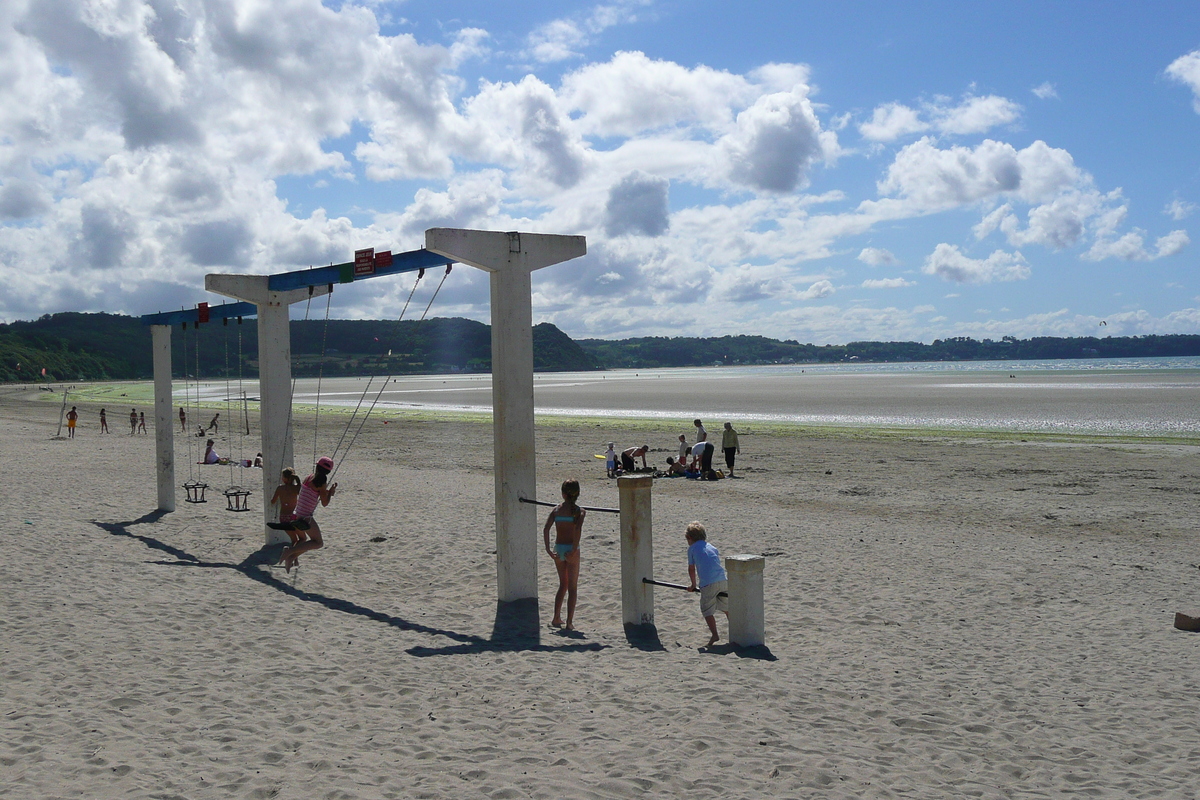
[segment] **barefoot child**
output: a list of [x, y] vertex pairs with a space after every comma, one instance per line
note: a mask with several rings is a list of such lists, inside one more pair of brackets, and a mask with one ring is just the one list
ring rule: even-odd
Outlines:
[[[561, 612], [564, 596], [567, 600], [567, 619], [565, 625], [566, 630], [574, 630], [573, 619], [576, 604], [580, 557], [579, 545], [582, 527], [586, 512], [576, 504], [580, 491], [579, 481], [573, 479], [562, 482], [561, 492], [564, 502], [553, 508], [547, 518], [543, 532], [545, 548], [554, 561], [559, 579], [559, 586], [556, 594], [552, 626], [563, 627]], [[549, 535], [552, 524], [556, 531], [555, 546], [551, 548]]]
[[332, 459], [323, 456], [317, 463], [314, 474], [307, 477], [300, 487], [294, 511], [297, 523], [307, 523], [307, 540], [285, 548], [283, 552], [283, 563], [288, 572], [297, 564], [299, 555], [323, 547], [322, 533], [313, 516], [318, 505], [327, 506], [337, 490], [337, 483], [328, 484], [328, 478], [334, 467]]
[[278, 521], [280, 525], [290, 525], [283, 529], [290, 539], [290, 545], [293, 546], [307, 538], [306, 533], [289, 526], [296, 520], [295, 508], [301, 487], [301, 482], [292, 467], [282, 469], [281, 481], [271, 500], [271, 505], [279, 505], [279, 512]]
[[721, 594], [727, 592], [727, 577], [718, 550], [707, 542], [705, 528], [700, 522], [692, 522], [687, 526], [686, 537], [688, 544], [688, 568], [690, 580], [689, 592], [700, 592], [700, 609], [710, 631], [711, 636], [707, 646], [712, 647], [720, 638], [717, 630], [714, 611], [719, 610], [728, 615], [726, 597]]

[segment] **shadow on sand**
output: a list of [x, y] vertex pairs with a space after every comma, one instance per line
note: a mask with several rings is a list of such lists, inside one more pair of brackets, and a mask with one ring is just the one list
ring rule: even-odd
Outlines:
[[541, 644], [537, 600], [532, 598], [511, 603], [498, 603], [491, 639], [421, 624], [393, 615], [371, 609], [348, 600], [299, 589], [273, 575], [270, 567], [280, 561], [283, 544], [267, 545], [252, 553], [240, 563], [208, 562], [152, 537], [133, 533], [128, 529], [134, 526], [158, 521], [167, 512], [155, 511], [131, 521], [110, 523], [93, 520], [94, 524], [111, 535], [135, 539], [150, 548], [171, 556], [177, 560], [150, 562], [158, 565], [230, 570], [238, 572], [259, 583], [301, 601], [318, 604], [332, 611], [357, 616], [401, 630], [444, 637], [460, 643], [443, 648], [411, 647], [406, 652], [415, 656], [449, 655], [488, 652], [529, 651], [575, 652], [601, 650], [607, 647], [598, 643], [577, 643], [558, 645]]

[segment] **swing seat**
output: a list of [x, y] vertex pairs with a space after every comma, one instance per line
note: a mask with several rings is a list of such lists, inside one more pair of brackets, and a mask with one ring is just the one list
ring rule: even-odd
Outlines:
[[237, 512], [249, 511], [248, 504], [248, 498], [251, 493], [251, 491], [238, 486], [232, 486], [227, 489], [223, 493], [227, 500], [227, 510]]
[[288, 531], [307, 531], [311, 527], [307, 520], [303, 519], [298, 519], [288, 522], [266, 522], [268, 527], [275, 530]]
[[183, 486], [186, 493], [186, 502], [193, 503], [206, 503], [205, 491], [208, 487], [208, 484], [197, 481], [188, 481]]

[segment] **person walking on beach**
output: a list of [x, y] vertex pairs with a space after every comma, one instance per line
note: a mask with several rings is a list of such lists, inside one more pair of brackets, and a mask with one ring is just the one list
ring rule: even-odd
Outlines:
[[[545, 549], [554, 561], [559, 580], [559, 586], [555, 597], [554, 614], [551, 625], [555, 627], [564, 627], [561, 614], [564, 595], [567, 602], [567, 617], [564, 629], [574, 631], [573, 619], [576, 606], [580, 556], [579, 546], [581, 539], [581, 533], [586, 511], [576, 504], [581, 489], [578, 480], [571, 479], [563, 482], [561, 488], [563, 502], [553, 508], [546, 519], [543, 531]], [[549, 536], [552, 525], [556, 532], [555, 545], [551, 547]]]
[[213, 417], [205, 430], [205, 432], [211, 431], [215, 433], [219, 432], [218, 427], [218, 423], [220, 415], [218, 411]]
[[685, 536], [688, 543], [687, 557], [690, 583], [687, 591], [700, 593], [700, 610], [709, 629], [710, 638], [706, 646], [711, 647], [720, 639], [715, 618], [715, 611], [720, 610], [728, 617], [727, 600], [727, 576], [717, 548], [707, 542], [706, 530], [700, 522], [694, 521], [687, 525]]
[[68, 438], [74, 438], [75, 434], [75, 430], [78, 418], [78, 414], [75, 405], [71, 409], [66, 415], [68, 431]]
[[725, 421], [722, 436], [722, 449], [724, 453], [725, 462], [729, 470], [729, 477], [734, 477], [735, 456], [740, 453], [740, 449], [737, 432], [733, 428], [731, 423]]
[[288, 572], [298, 563], [299, 555], [323, 547], [322, 533], [313, 516], [318, 506], [328, 506], [337, 489], [337, 483], [328, 484], [328, 478], [334, 467], [333, 459], [323, 456], [317, 463], [314, 474], [310, 475], [303, 481], [299, 490], [295, 508], [296, 521], [306, 523], [307, 540], [285, 548], [282, 555], [282, 562]]
[[186, 413], [184, 408], [180, 406], [179, 413], [179, 418], [181, 426], [181, 433], [186, 434], [187, 432], [187, 428]]
[[692, 422], [696, 429], [696, 441], [699, 442], [707, 441], [707, 432], [700, 419], [696, 419]]
[[103, 407], [99, 412], [100, 428], [101, 434], [108, 434], [111, 432], [108, 428], [106, 415], [106, 411]]
[[144, 412], [139, 412], [138, 423], [138, 432], [143, 433], [148, 433], [145, 422], [145, 416]]
[[136, 409], [131, 409], [131, 412], [129, 416], [131, 428], [130, 433], [131, 436], [136, 434], [137, 422], [137, 414]]

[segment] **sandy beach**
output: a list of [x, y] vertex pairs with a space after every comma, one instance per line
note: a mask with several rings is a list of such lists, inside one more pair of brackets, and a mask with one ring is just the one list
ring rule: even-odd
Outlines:
[[[207, 503], [156, 514], [153, 434], [129, 437], [127, 420], [109, 406], [112, 435], [98, 435], [97, 407], [83, 406], [76, 439], [55, 438], [60, 408], [32, 391], [0, 390], [0, 451], [9, 470], [0, 518], [0, 797], [23, 798], [862, 798], [1192, 798], [1200, 794], [1200, 636], [1172, 628], [1175, 611], [1200, 615], [1200, 555], [1194, 541], [1200, 498], [1200, 449], [1188, 444], [1071, 443], [779, 427], [742, 432], [738, 478], [712, 483], [659, 479], [654, 486], [655, 573], [663, 580], [687, 581], [683, 526], [698, 518], [723, 554], [766, 553], [766, 648], [702, 647], [708, 636], [694, 596], [666, 589], [656, 593], [657, 640], [629, 640], [621, 623], [617, 519], [592, 513], [584, 528], [577, 635], [549, 629], [556, 578], [548, 557], [540, 563], [538, 616], [517, 619], [496, 604], [490, 425], [476, 420], [414, 416], [371, 421], [338, 475], [339, 494], [318, 516], [328, 544], [289, 575], [264, 560], [257, 475], [249, 514], [228, 513], [218, 490]], [[579, 477], [584, 505], [616, 506], [617, 489], [595, 457], [605, 443], [650, 444], [660, 464], [691, 425], [685, 415], [677, 420], [546, 420], [538, 430], [539, 498], [556, 501], [562, 478]], [[295, 450], [308, 459], [314, 448], [311, 418], [299, 417]], [[331, 449], [342, 426], [322, 423], [316, 450]], [[177, 436], [177, 480], [188, 478], [188, 444]], [[230, 475], [217, 467], [209, 483], [222, 488]]]

